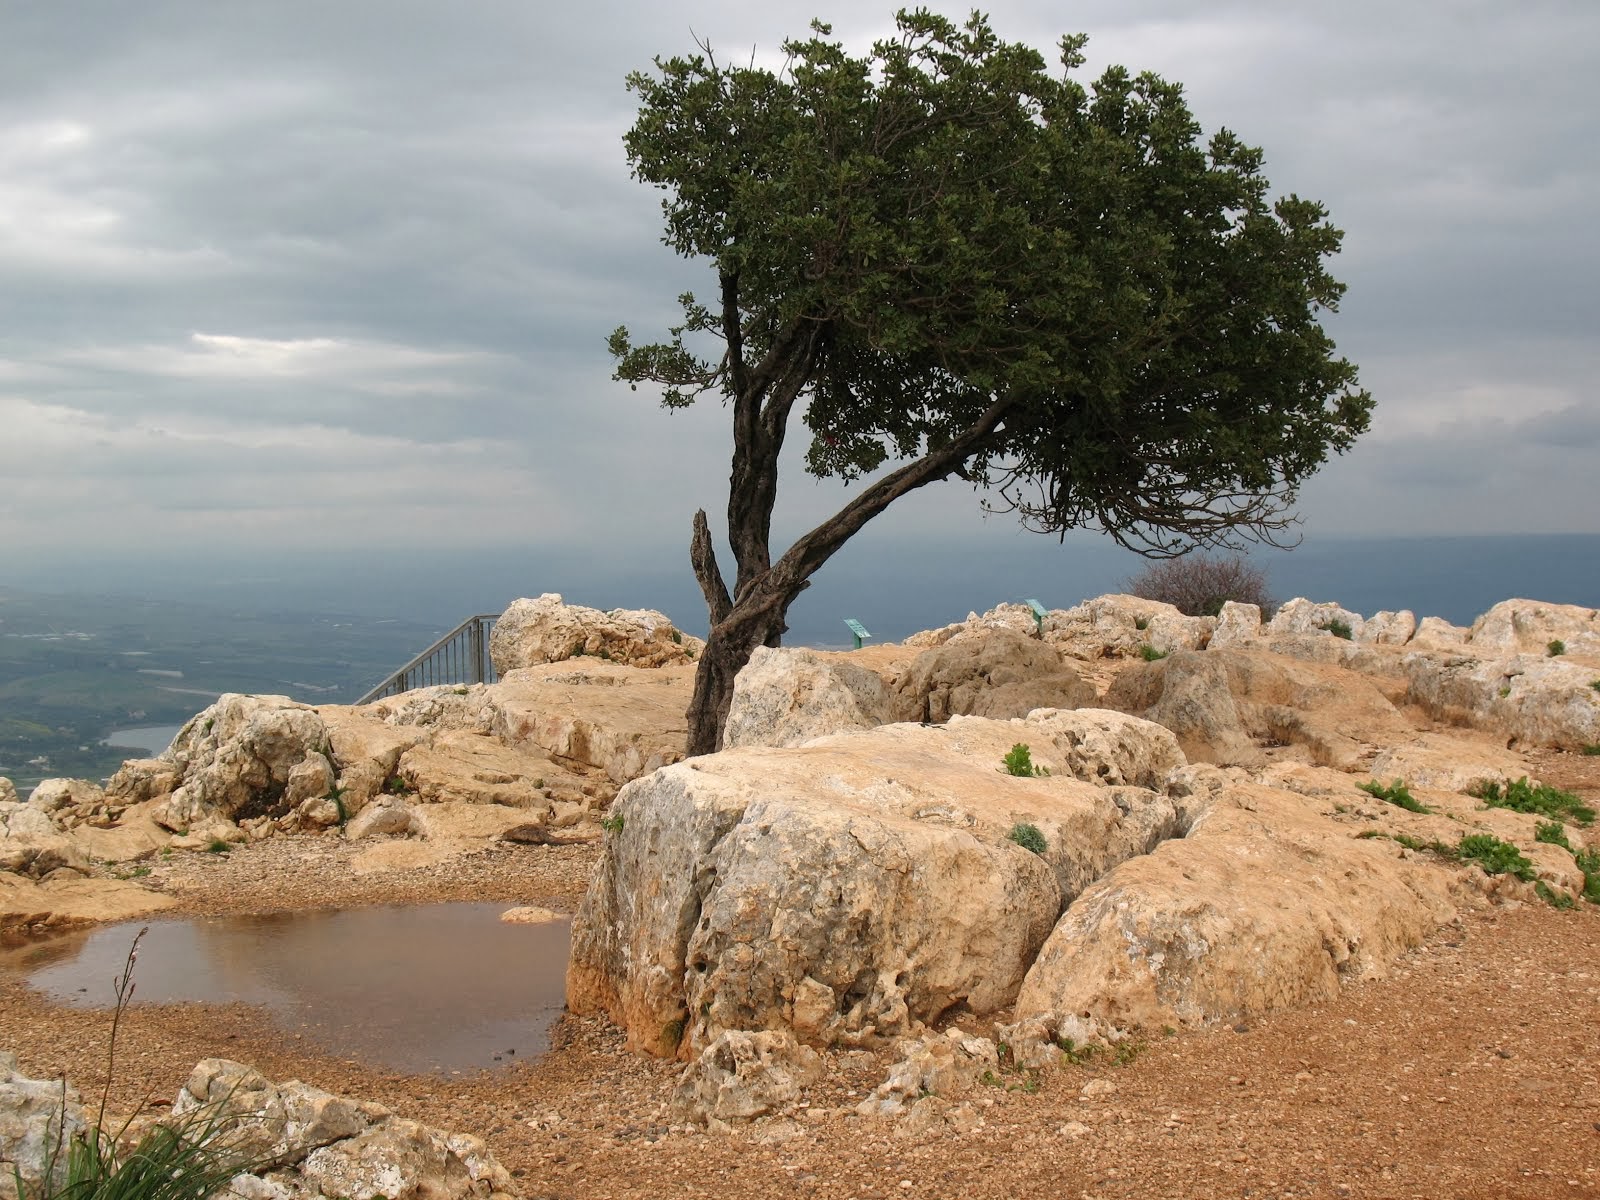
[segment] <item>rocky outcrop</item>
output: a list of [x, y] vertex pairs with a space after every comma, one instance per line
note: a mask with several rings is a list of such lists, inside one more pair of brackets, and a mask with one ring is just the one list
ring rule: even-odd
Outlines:
[[859, 1115], [875, 1117], [899, 1116], [921, 1099], [934, 1094], [943, 1099], [958, 1098], [970, 1092], [987, 1073], [992, 1079], [1000, 1068], [998, 1049], [991, 1039], [969, 1035], [956, 1027], [939, 1034], [929, 1034], [920, 1039], [906, 1039], [899, 1046], [901, 1057], [890, 1069], [885, 1080], [856, 1106]]
[[664, 614], [651, 610], [611, 610], [607, 612], [565, 603], [559, 594], [547, 593], [535, 599], [518, 599], [500, 616], [490, 637], [490, 652], [497, 671], [503, 676], [512, 670], [587, 656], [624, 665], [649, 668], [693, 662], [703, 649], [703, 642], [678, 630]]
[[1496, 604], [1473, 623], [1468, 636], [1471, 652], [1486, 657], [1512, 658], [1521, 655], [1546, 655], [1552, 642], [1560, 642], [1562, 654], [1581, 656], [1600, 656], [1600, 610], [1573, 605], [1552, 604], [1523, 599], [1510, 599]]
[[1362, 640], [1365, 624], [1364, 616], [1334, 603], [1319, 603], [1298, 597], [1285, 602], [1263, 628], [1263, 633], [1269, 637], [1319, 633], [1325, 633], [1351, 640]]
[[18, 795], [12, 780], [6, 777], [0, 776], [0, 803], [18, 803]]
[[1486, 782], [1499, 784], [1531, 776], [1533, 772], [1526, 759], [1510, 751], [1462, 738], [1433, 733], [1423, 733], [1410, 740], [1381, 751], [1370, 766], [1373, 778], [1386, 784], [1398, 779], [1413, 787], [1461, 793], [1470, 792]]
[[750, 746], [794, 746], [822, 735], [876, 727], [894, 719], [894, 700], [879, 674], [839, 657], [809, 650], [758, 647], [736, 678], [723, 744], [729, 749]]
[[754, 1033], [729, 1029], [718, 1035], [685, 1068], [678, 1081], [672, 1101], [673, 1113], [695, 1123], [732, 1122], [783, 1111], [800, 1100], [804, 1088], [822, 1076], [821, 1056], [782, 1029]]
[[1416, 653], [1405, 656], [1402, 664], [1409, 680], [1409, 698], [1437, 719], [1495, 732], [1527, 745], [1556, 747], [1572, 750], [1600, 742], [1600, 691], [1593, 686], [1600, 678], [1600, 668], [1548, 655], [1519, 655], [1506, 659]]
[[1254, 766], [1264, 761], [1262, 746], [1267, 743], [1306, 745], [1316, 763], [1347, 768], [1377, 748], [1409, 738], [1412, 726], [1371, 682], [1351, 672], [1255, 650], [1230, 647], [1199, 652], [1179, 652], [1158, 661], [1127, 667], [1106, 693], [1106, 705], [1153, 720], [1174, 732], [1185, 755], [1193, 760]]
[[308, 797], [304, 792], [310, 781], [303, 764], [309, 764], [318, 780], [331, 778], [326, 760], [327, 730], [316, 710], [282, 696], [251, 696], [228, 694], [187, 722], [162, 758], [173, 763], [182, 782], [154, 815], [165, 828], [184, 833], [214, 821], [234, 822], [255, 817], [283, 815]]
[[[575, 1013], [605, 1011], [628, 1031], [630, 1045], [655, 1053], [693, 1055], [727, 1030], [785, 1029], [811, 1043], [870, 1041], [898, 1035], [961, 1004], [980, 1014], [1006, 1006], [1065, 903], [1114, 864], [1180, 832], [1179, 815], [1167, 797], [1146, 788], [1083, 781], [1150, 777], [1161, 763], [1181, 761], [1169, 733], [1115, 713], [1045, 711], [1012, 722], [958, 716], [942, 727], [900, 725], [818, 739], [798, 748], [734, 750], [665, 768], [624, 788], [612, 810], [617, 824], [574, 926], [567, 1001]], [[1001, 772], [1002, 758], [1020, 741], [1048, 776], [1016, 778]], [[1006, 836], [1022, 823], [1034, 826], [1045, 841], [1043, 854], [1031, 852]]]
[[72, 1138], [86, 1127], [84, 1111], [77, 1092], [64, 1089], [61, 1080], [34, 1080], [20, 1073], [16, 1055], [0, 1050], [0, 1161], [7, 1177], [0, 1184], [0, 1195], [16, 1196], [14, 1174], [20, 1178], [24, 1195], [58, 1195], [67, 1182], [68, 1160], [59, 1147], [71, 1144]]
[[898, 687], [897, 704], [900, 719], [942, 723], [959, 714], [1001, 718], [1020, 717], [1037, 708], [1075, 708], [1094, 703], [1095, 689], [1069, 667], [1054, 646], [1003, 627], [976, 632], [965, 632], [919, 655], [910, 665]]
[[1036, 635], [1038, 627], [1034, 613], [1028, 605], [1019, 603], [1002, 603], [982, 614], [970, 612], [964, 621], [931, 630], [915, 633], [904, 639], [904, 646], [920, 649], [939, 646], [962, 634], [1006, 630], [1023, 636]]
[[1145, 646], [1156, 652], [1204, 648], [1209, 642], [1217, 623], [1214, 618], [1185, 616], [1173, 605], [1125, 594], [1112, 594], [1091, 599], [1067, 610], [1050, 613], [1045, 620], [1044, 637], [1064, 652], [1083, 660], [1140, 655]]
[[1375, 977], [1455, 912], [1453, 875], [1445, 868], [1403, 858], [1401, 849], [1388, 840], [1365, 840], [1341, 831], [1306, 797], [1250, 783], [1237, 772], [1196, 765], [1173, 781], [1202, 809], [1187, 837], [1163, 842], [1151, 854], [1126, 861], [1087, 889], [1055, 928], [1026, 977], [1015, 1004], [1018, 1020], [1093, 1022], [1104, 1028], [1150, 1028], [1239, 1020], [1283, 1007], [1330, 999], [1344, 980]]
[[36, 879], [46, 878], [58, 872], [74, 873], [88, 867], [88, 857], [77, 843], [63, 832], [52, 819], [48, 809], [31, 803], [0, 802], [0, 870]]

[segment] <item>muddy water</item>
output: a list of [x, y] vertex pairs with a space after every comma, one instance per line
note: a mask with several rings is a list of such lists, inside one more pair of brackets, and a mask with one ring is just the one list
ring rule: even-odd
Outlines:
[[534, 925], [501, 923], [502, 904], [447, 904], [286, 913], [261, 916], [131, 922], [0, 952], [0, 969], [23, 975], [31, 986], [59, 1003], [79, 1007], [111, 1007], [114, 983], [138, 928], [148, 925], [134, 972], [134, 1005], [185, 1002], [258, 1004], [283, 1031], [300, 1035], [329, 1053], [398, 1071], [448, 1073], [495, 1067], [548, 1049], [548, 1029], [562, 1010], [570, 921]]

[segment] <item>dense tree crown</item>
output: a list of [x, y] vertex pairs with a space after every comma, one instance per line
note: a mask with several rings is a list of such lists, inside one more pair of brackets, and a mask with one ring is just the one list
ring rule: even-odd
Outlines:
[[[920, 10], [898, 15], [899, 35], [854, 58], [817, 23], [809, 40], [787, 42], [784, 69], [720, 65], [708, 50], [629, 76], [641, 108], [625, 144], [636, 177], [665, 189], [666, 243], [683, 256], [708, 259], [717, 272], [714, 298], [682, 297], [684, 320], [663, 342], [635, 346], [624, 328], [610, 338], [621, 380], [661, 384], [666, 406], [683, 407], [709, 391], [729, 401], [735, 434], [728, 535], [739, 572], [730, 591], [715, 564], [703, 518], [697, 520], [694, 561], [713, 619], [733, 641], [776, 642], [787, 606], [829, 554], [901, 493], [956, 472], [988, 490], [989, 502], [1048, 532], [1093, 525], [1150, 554], [1282, 529], [1299, 483], [1366, 428], [1371, 402], [1317, 320], [1344, 290], [1324, 268], [1342, 238], [1315, 201], [1270, 197], [1260, 152], [1225, 130], [1204, 139], [1176, 84], [1114, 66], [1088, 87], [1076, 79], [1084, 38], [1064, 37], [1056, 73], [1033, 48], [1001, 42], [979, 15], [962, 26]], [[797, 406], [809, 431], [808, 470], [853, 481], [901, 459], [774, 564], [767, 546], [780, 447]]]

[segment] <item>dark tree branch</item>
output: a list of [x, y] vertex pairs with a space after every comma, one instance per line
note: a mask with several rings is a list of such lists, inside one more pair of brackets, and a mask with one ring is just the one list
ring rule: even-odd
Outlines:
[[705, 512], [702, 508], [694, 514], [690, 553], [691, 565], [708, 607], [711, 624], [715, 625], [726, 619], [733, 606], [717, 562]]

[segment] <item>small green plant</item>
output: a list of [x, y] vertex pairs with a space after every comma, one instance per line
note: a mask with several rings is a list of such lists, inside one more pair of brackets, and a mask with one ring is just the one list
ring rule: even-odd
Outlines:
[[1457, 848], [1462, 860], [1476, 863], [1489, 875], [1508, 874], [1525, 882], [1531, 882], [1534, 878], [1533, 864], [1513, 845], [1489, 834], [1464, 835]]
[[325, 798], [330, 800], [334, 803], [337, 813], [337, 823], [342, 828], [348, 823], [349, 815], [343, 797], [346, 788], [336, 786], [332, 788]]
[[385, 793], [393, 795], [408, 795], [416, 790], [408, 781], [398, 775], [391, 775], [385, 782], [382, 789]]
[[1030, 823], [1016, 823], [1007, 834], [1008, 839], [1026, 850], [1038, 855], [1043, 855], [1047, 849], [1046, 839], [1038, 827]]
[[1138, 631], [1144, 631], [1148, 628], [1150, 621], [1147, 616], [1138, 616], [1135, 620], [1135, 626]]
[[1544, 784], [1535, 786], [1525, 777], [1503, 784], [1493, 781], [1484, 781], [1469, 791], [1470, 796], [1483, 800], [1486, 806], [1568, 820], [1583, 826], [1592, 824], [1596, 815], [1595, 810], [1583, 803], [1575, 794]]
[[1140, 646], [1140, 655], [1143, 660], [1147, 662], [1152, 662], [1161, 660], [1168, 656], [1169, 651], [1158, 649], [1152, 645], [1145, 644]]
[[585, 644], [580, 641], [573, 649], [569, 657], [575, 658], [586, 656], [586, 651]]
[[230, 852], [232, 848], [231, 844], [219, 837], [215, 837], [210, 840], [205, 848], [208, 853], [215, 854], [226, 854]]
[[1576, 907], [1576, 901], [1568, 894], [1552, 888], [1542, 880], [1535, 880], [1534, 889], [1537, 896], [1558, 910], [1568, 910]]
[[1499, 698], [1507, 698], [1510, 694], [1511, 689], [1509, 685], [1503, 685], [1499, 690]]
[[214, 726], [214, 718], [207, 717], [203, 723], [203, 729], [204, 733], [209, 734], [212, 730]]
[[1129, 1066], [1146, 1051], [1147, 1045], [1143, 1041], [1128, 1039], [1116, 1044], [1113, 1051], [1113, 1061], [1118, 1066]]
[[1565, 826], [1559, 821], [1540, 822], [1536, 825], [1535, 838], [1536, 842], [1556, 845], [1571, 851], [1572, 849], [1566, 833]]
[[1370, 828], [1355, 835], [1359, 839], [1385, 839], [1393, 841], [1405, 848], [1417, 852], [1426, 852], [1435, 854], [1448, 860], [1457, 860], [1460, 856], [1457, 848], [1436, 840], [1425, 840], [1403, 833], [1390, 833]]
[[1070, 1037], [1061, 1037], [1056, 1040], [1056, 1044], [1062, 1052], [1065, 1061], [1075, 1065], [1086, 1065], [1103, 1050], [1098, 1044], [1090, 1043], [1080, 1046]]
[[460, 696], [464, 696], [469, 694], [469, 688], [465, 686], [459, 686], [453, 689], [453, 694]]
[[604, 819], [601, 823], [601, 828], [610, 833], [620, 833], [624, 829], [625, 821], [621, 814], [613, 813]]
[[1395, 779], [1387, 788], [1376, 780], [1356, 785], [1359, 789], [1381, 800], [1411, 812], [1422, 814], [1427, 814], [1432, 811], [1413, 797], [1402, 779]]
[[675, 645], [682, 645], [683, 640], [681, 632], [675, 629], [671, 632], [671, 638]]
[[608, 649], [603, 646], [598, 653], [598, 657], [603, 660], [608, 661], [612, 660]]
[[1574, 859], [1584, 878], [1582, 893], [1583, 898], [1590, 903], [1600, 905], [1600, 850], [1591, 849], [1574, 852]]
[[1339, 618], [1332, 618], [1318, 627], [1340, 639], [1353, 640], [1353, 630], [1349, 623]]
[[980, 1083], [986, 1086], [1003, 1088], [1005, 1085], [1003, 1080], [993, 1070], [985, 1070], [979, 1080]]
[[1041, 777], [1049, 775], [1049, 770], [1032, 762], [1029, 745], [1017, 742], [1003, 758], [1002, 771], [1014, 777]]
[[1591, 688], [1597, 692], [1600, 692], [1600, 680], [1596, 680], [1591, 683]]
[[1553, 657], [1565, 655], [1566, 648], [1564, 642], [1559, 639], [1553, 639], [1547, 643], [1547, 655]]
[[683, 1019], [675, 1019], [665, 1023], [662, 1028], [661, 1037], [661, 1043], [664, 1049], [671, 1051], [676, 1050], [683, 1038], [686, 1026]]
[[1600, 757], [1600, 744], [1584, 744], [1581, 748], [1581, 754], [1585, 756], [1594, 757]]

